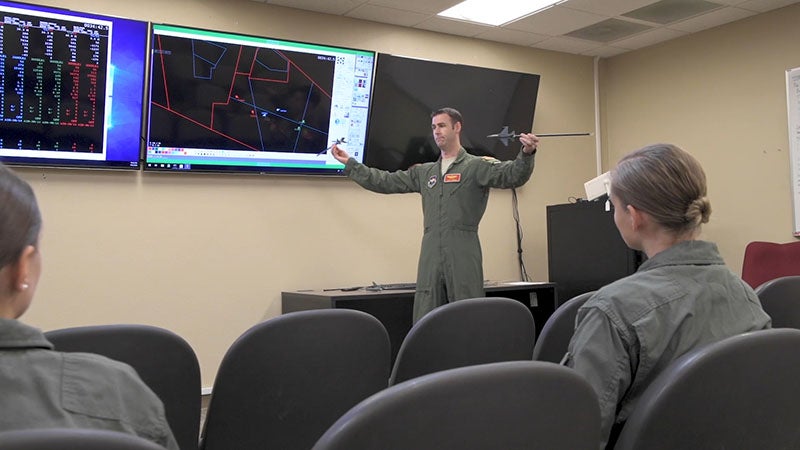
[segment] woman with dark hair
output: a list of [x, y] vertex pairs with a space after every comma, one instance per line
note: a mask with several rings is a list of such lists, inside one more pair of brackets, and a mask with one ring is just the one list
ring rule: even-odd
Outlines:
[[595, 389], [601, 406], [602, 434], [601, 448], [611, 447], [619, 430], [648, 384], [672, 361], [693, 349], [737, 334], [771, 327], [771, 319], [763, 310], [754, 291], [726, 267], [714, 243], [698, 240], [701, 224], [708, 222], [711, 211], [703, 168], [693, 156], [674, 145], [658, 144], [637, 150], [625, 156], [611, 172], [610, 199], [614, 207], [614, 221], [625, 243], [631, 248], [642, 251], [648, 258], [634, 274], [603, 287], [578, 310], [576, 326], [564, 363], [583, 374]]
[[169, 449], [179, 449], [166, 420], [162, 402], [142, 381], [130, 366], [98, 355], [82, 353], [60, 353], [53, 350], [53, 346], [40, 331], [16, 320], [29, 308], [37, 287], [42, 267], [42, 257], [39, 244], [42, 220], [34, 193], [29, 185], [9, 169], [0, 163], [0, 411], [0, 431], [39, 428], [96, 428], [130, 433], [155, 442]]

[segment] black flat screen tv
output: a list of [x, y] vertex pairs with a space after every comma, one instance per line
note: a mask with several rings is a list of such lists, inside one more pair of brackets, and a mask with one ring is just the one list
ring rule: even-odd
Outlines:
[[153, 24], [152, 31], [149, 118], [146, 137], [145, 170], [188, 172], [262, 173], [340, 175], [344, 167], [326, 151], [334, 141], [344, 138], [348, 151], [360, 161], [363, 157], [375, 59], [375, 52], [160, 24]]
[[509, 126], [509, 131], [530, 132], [534, 117], [540, 75], [410, 58], [386, 54], [378, 54], [367, 145], [364, 158], [365, 165], [391, 171], [403, 170], [414, 164], [436, 160], [440, 153], [432, 138], [430, 112], [445, 106], [453, 107], [461, 112], [464, 120], [461, 137], [462, 144], [468, 152], [481, 156], [492, 156], [504, 161], [515, 158], [520, 148], [518, 141], [505, 146], [500, 140], [485, 137], [500, 132], [504, 126]]
[[2, 61], [2, 79], [0, 83], [0, 161], [14, 165], [49, 166], [81, 168], [136, 169], [140, 168], [143, 100], [149, 23], [141, 21], [0, 0], [0, 12], [3, 18], [0, 28], [0, 57]]

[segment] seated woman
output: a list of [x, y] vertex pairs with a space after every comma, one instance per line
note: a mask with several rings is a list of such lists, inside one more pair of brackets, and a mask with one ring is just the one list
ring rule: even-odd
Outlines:
[[771, 319], [763, 310], [754, 291], [726, 267], [714, 243], [698, 240], [701, 224], [708, 222], [711, 210], [707, 194], [705, 174], [696, 159], [678, 147], [666, 143], [646, 147], [626, 155], [611, 172], [610, 198], [614, 208], [614, 222], [628, 247], [645, 252], [647, 259], [634, 274], [603, 287], [578, 310], [576, 328], [564, 361], [587, 378], [597, 393], [601, 410], [602, 448], [611, 447], [620, 429], [648, 384], [671, 362], [692, 349], [741, 333], [770, 327]]
[[42, 256], [39, 248], [41, 217], [34, 193], [29, 185], [6, 167], [0, 164], [0, 277], [0, 411], [0, 431], [39, 428], [93, 428], [124, 432], [140, 436], [170, 449], [179, 449], [166, 420], [162, 403], [128, 365], [94, 354], [56, 352], [40, 331], [16, 320], [29, 308], [35, 293], [42, 265]]

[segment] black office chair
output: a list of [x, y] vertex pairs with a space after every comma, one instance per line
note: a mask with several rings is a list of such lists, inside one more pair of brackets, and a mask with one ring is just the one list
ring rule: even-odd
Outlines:
[[531, 360], [535, 337], [535, 327], [531, 311], [519, 301], [502, 297], [487, 297], [455, 301], [436, 308], [421, 318], [411, 329], [402, 343], [396, 358], [389, 383], [393, 385], [415, 377], [443, 370], [471, 365], [514, 360]]
[[576, 316], [578, 310], [594, 293], [594, 291], [581, 294], [576, 296], [559, 306], [547, 320], [538, 337], [533, 350], [533, 360], [546, 361], [558, 363], [562, 360], [567, 351], [569, 343], [574, 333]]
[[55, 350], [63, 352], [83, 352], [99, 354], [132, 366], [141, 378], [161, 400], [164, 405], [167, 421], [180, 448], [184, 450], [196, 450], [198, 446], [201, 406], [201, 379], [198, 359], [193, 349], [183, 338], [171, 331], [154, 326], [129, 324], [85, 326], [48, 331], [44, 336], [55, 346]]
[[759, 298], [763, 308], [772, 319], [772, 328], [796, 328], [800, 329], [800, 276], [785, 276], [765, 282], [756, 288], [755, 291]]
[[615, 449], [620, 450], [646, 449], [650, 450], [671, 449], [787, 449], [800, 447], [800, 400], [800, 329], [771, 329], [737, 335], [703, 347], [676, 360], [648, 386], [621, 431]]
[[391, 350], [388, 336], [384, 327], [375, 317], [360, 311], [344, 309], [322, 309], [288, 313], [253, 326], [234, 342], [222, 360], [215, 382], [206, 417], [202, 445], [205, 450], [294, 449], [308, 449], [344, 413], [357, 403], [385, 387], [389, 374]]
[[429, 374], [395, 385], [368, 398], [343, 415], [316, 443], [313, 450], [370, 450], [374, 449], [457, 450], [485, 449], [568, 450], [597, 448], [600, 437], [600, 415], [596, 393], [580, 375], [568, 368], [553, 363], [533, 361], [512, 361], [464, 367]]
[[113, 431], [89, 429], [69, 429], [57, 428], [55, 429], [31, 429], [0, 432], [0, 450], [164, 450], [164, 448], [154, 443], [133, 435]]

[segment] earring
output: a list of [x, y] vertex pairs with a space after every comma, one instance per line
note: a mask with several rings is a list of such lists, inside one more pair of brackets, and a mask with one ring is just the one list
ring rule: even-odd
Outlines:
[[28, 283], [24, 283], [20, 285], [21, 290], [27, 290], [29, 288], [29, 284]]

